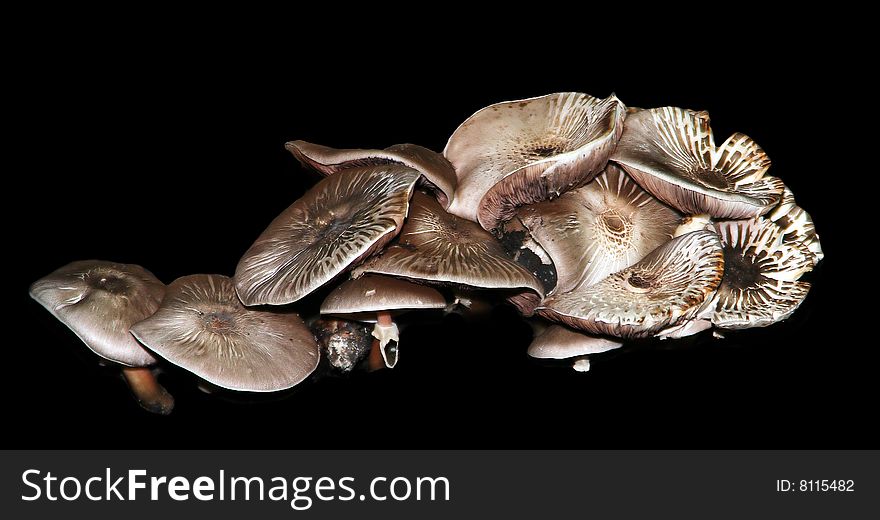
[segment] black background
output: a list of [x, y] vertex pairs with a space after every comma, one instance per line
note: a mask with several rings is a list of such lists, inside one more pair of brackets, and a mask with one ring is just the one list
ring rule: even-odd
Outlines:
[[[14, 171], [19, 190], [8, 190], [7, 223], [19, 237], [5, 297], [13, 303], [10, 375], [13, 421], [6, 421], [7, 444], [23, 448], [873, 448], [879, 433], [868, 417], [876, 399], [873, 349], [849, 332], [861, 326], [848, 309], [847, 280], [860, 276], [848, 267], [847, 200], [829, 180], [843, 173], [837, 165], [846, 100], [839, 95], [841, 71], [821, 58], [809, 42], [771, 47], [764, 41], [724, 46], [713, 52], [670, 52], [678, 43], [658, 41], [634, 50], [587, 39], [564, 46], [514, 46], [502, 41], [428, 51], [413, 46], [413, 35], [375, 45], [370, 34], [335, 42], [335, 51], [316, 51], [336, 35], [268, 43], [229, 30], [218, 41], [195, 35], [170, 41], [162, 30], [129, 40], [123, 27], [112, 35], [85, 33], [52, 42], [52, 50], [27, 63], [26, 92], [14, 102], [26, 117], [17, 134], [26, 161]], [[255, 400], [201, 393], [192, 377], [172, 368], [161, 380], [178, 400], [173, 415], [161, 418], [139, 410], [115, 371], [101, 367], [78, 339], [26, 295], [30, 282], [75, 259], [97, 258], [144, 265], [166, 283], [189, 273], [232, 273], [239, 257], [271, 220], [317, 180], [282, 149], [285, 140], [302, 139], [331, 146], [372, 148], [410, 141], [440, 151], [455, 127], [477, 109], [495, 102], [569, 90], [605, 97], [614, 91], [629, 107], [679, 106], [710, 111], [717, 142], [736, 130], [752, 136], [773, 158], [771, 173], [782, 178], [816, 222], [827, 257], [808, 278], [815, 284], [803, 306], [789, 321], [766, 328], [727, 334], [727, 340], [713, 340], [710, 333], [675, 343], [654, 343], [630, 353], [595, 358], [590, 374], [574, 373], [565, 363], [550, 368], [526, 357], [531, 331], [511, 308], [499, 307], [484, 321], [425, 315], [426, 323], [405, 329], [398, 368], [340, 378], [319, 376], [287, 394]], [[294, 306], [309, 314], [320, 296]]]

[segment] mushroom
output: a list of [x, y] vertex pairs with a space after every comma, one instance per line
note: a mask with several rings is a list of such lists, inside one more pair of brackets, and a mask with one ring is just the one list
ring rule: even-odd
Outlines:
[[166, 297], [155, 314], [131, 327], [132, 334], [143, 344], [158, 355], [219, 387], [238, 391], [269, 392], [291, 388], [306, 378], [317, 366], [319, 359], [318, 345], [313, 335], [296, 313], [257, 310], [244, 307], [238, 299], [232, 279], [219, 275], [198, 274], [178, 278], [167, 287]]
[[71, 262], [30, 285], [30, 296], [44, 307], [79, 337], [87, 347], [100, 357], [122, 366], [122, 373], [139, 404], [150, 412], [166, 415], [173, 410], [174, 399], [157, 381], [148, 367], [156, 362], [156, 358], [140, 346], [129, 332], [131, 325], [152, 315], [161, 304], [166, 286], [142, 266], [95, 260]]
[[517, 206], [549, 199], [589, 181], [604, 168], [623, 129], [625, 107], [613, 94], [604, 100], [580, 93], [568, 92], [495, 104], [478, 111], [461, 124], [451, 136], [443, 153], [454, 167], [458, 176], [458, 187], [449, 212], [466, 219], [479, 222], [484, 229], [493, 230], [514, 215]]
[[359, 277], [365, 273], [376, 273], [422, 281], [451, 284], [477, 288], [524, 291], [529, 290], [543, 297], [544, 293], [542, 285], [529, 271], [509, 258], [498, 240], [477, 225], [445, 212], [435, 200], [418, 192], [413, 195], [410, 213], [397, 240], [382, 252], [354, 270], [353, 277]]
[[[567, 359], [574, 358], [574, 368], [579, 371], [583, 371], [589, 370], [589, 355], [601, 353], [622, 347], [623, 343], [614, 339], [598, 336], [589, 335], [582, 332], [574, 331], [564, 326], [553, 324], [548, 327], [542, 332], [535, 336], [527, 351], [529, 356], [541, 359]], [[579, 370], [579, 367], [587, 369]]]
[[444, 156], [422, 146], [411, 144], [400, 144], [391, 146], [383, 150], [373, 149], [336, 149], [299, 140], [286, 143], [285, 148], [289, 151], [305, 166], [325, 175], [330, 175], [342, 170], [354, 167], [390, 164], [401, 164], [419, 171], [422, 175], [422, 181], [435, 196], [443, 207], [447, 208], [452, 201], [457, 184], [457, 178], [454, 168]]
[[591, 285], [611, 274], [633, 264], [658, 247], [671, 239], [681, 219], [677, 212], [657, 200], [641, 188], [618, 167], [609, 164], [603, 173], [591, 183], [562, 195], [557, 199], [522, 207], [517, 214], [533, 238], [551, 258], [556, 268], [557, 284], [554, 293], [568, 292], [579, 285]]
[[355, 321], [333, 318], [321, 317], [313, 322], [310, 327], [317, 339], [320, 347], [324, 351], [330, 365], [343, 372], [351, 372], [368, 353], [374, 341], [369, 328], [362, 323]]
[[375, 339], [371, 353], [371, 369], [379, 368], [382, 361], [389, 368], [394, 368], [398, 360], [399, 330], [392, 318], [392, 312], [420, 309], [444, 309], [448, 305], [443, 295], [433, 288], [400, 279], [387, 276], [369, 274], [345, 282], [332, 291], [323, 302], [320, 309], [321, 314], [343, 315], [364, 321], [377, 321], [372, 333]]
[[410, 197], [419, 174], [416, 170], [400, 165], [382, 165], [344, 170], [322, 180], [274, 220], [242, 257], [237, 267], [234, 279], [238, 295], [245, 305], [271, 304], [278, 305], [297, 301], [379, 249], [398, 233], [408, 210]]
[[793, 194], [786, 186], [780, 203], [767, 217], [782, 229], [782, 241], [788, 243], [797, 243], [805, 245], [812, 255], [814, 266], [825, 257], [811, 216], [801, 208], [797, 206]]
[[736, 329], [767, 326], [787, 318], [795, 311], [805, 298], [810, 287], [809, 283], [798, 280], [802, 275], [812, 269], [814, 256], [804, 243], [783, 241], [784, 229], [772, 221], [760, 217], [752, 220], [723, 222], [715, 224], [723, 247], [725, 261], [724, 276], [717, 295], [718, 302], [710, 321], [717, 327], [727, 329]]
[[638, 338], [647, 337], [698, 316], [719, 286], [724, 268], [724, 259], [718, 235], [710, 231], [696, 231], [671, 240], [653, 251], [636, 264], [619, 271], [592, 285], [579, 287], [571, 291], [550, 296], [538, 307], [537, 312], [544, 317], [590, 333], [625, 338]]
[[707, 214], [716, 218], [748, 218], [768, 212], [780, 201], [784, 185], [780, 179], [765, 175], [770, 165], [770, 159], [758, 145], [744, 134], [734, 133], [720, 147], [716, 147], [710, 126], [708, 113], [670, 107], [635, 111], [625, 120], [625, 129], [611, 160], [619, 164], [646, 190], [664, 202], [687, 214]]

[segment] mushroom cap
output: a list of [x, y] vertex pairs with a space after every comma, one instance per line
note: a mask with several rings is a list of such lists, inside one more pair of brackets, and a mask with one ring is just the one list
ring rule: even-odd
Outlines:
[[375, 273], [433, 282], [456, 284], [479, 288], [500, 289], [530, 289], [543, 297], [543, 285], [526, 269], [509, 258], [498, 240], [477, 225], [445, 212], [434, 199], [418, 192], [413, 195], [410, 213], [397, 240], [378, 255], [354, 270], [354, 276], [358, 277], [365, 273]]
[[590, 286], [581, 286], [572, 291], [548, 297], [538, 308], [538, 313], [546, 318], [563, 323], [571, 327], [597, 334], [626, 338], [638, 338], [651, 336], [660, 331], [698, 315], [719, 285], [725, 265], [719, 237], [710, 231], [697, 231], [677, 237], [656, 249], [636, 264], [617, 272]]
[[441, 309], [446, 307], [447, 303], [443, 295], [433, 288], [394, 277], [368, 274], [345, 282], [334, 289], [324, 300], [320, 309], [321, 314], [350, 314], [396, 310], [423, 309]]
[[722, 243], [725, 261], [724, 277], [717, 293], [718, 302], [711, 320], [716, 327], [727, 329], [736, 329], [767, 326], [787, 318], [795, 311], [805, 298], [810, 287], [809, 283], [799, 281], [799, 277], [813, 268], [813, 255], [804, 244], [783, 241], [783, 229], [770, 220], [758, 217], [750, 220], [715, 223]]
[[273, 220], [240, 260], [234, 277], [237, 293], [245, 305], [271, 304], [278, 305], [297, 301], [380, 248], [397, 234], [407, 213], [414, 184], [420, 175], [416, 170], [401, 165], [382, 165], [345, 170], [322, 180]]
[[289, 151], [305, 166], [326, 175], [330, 175], [342, 170], [354, 167], [390, 164], [401, 164], [419, 171], [422, 175], [424, 181], [443, 207], [447, 208], [451, 203], [458, 182], [454, 168], [444, 156], [427, 148], [413, 144], [397, 144], [383, 150], [373, 149], [336, 149], [299, 140], [286, 143], [285, 148]]
[[259, 392], [277, 391], [292, 387], [302, 381], [317, 367], [319, 360], [319, 348], [313, 335], [296, 313], [249, 309], [243, 306], [237, 297], [233, 280], [225, 276], [199, 274], [179, 278], [168, 286], [166, 297], [155, 314], [131, 327], [131, 332], [138, 340], [160, 356], [217, 386], [233, 390]]
[[460, 217], [477, 222], [490, 231], [514, 215], [516, 206], [545, 200], [589, 181], [604, 168], [623, 129], [625, 106], [613, 95], [603, 100], [581, 93], [567, 92], [495, 104], [478, 111], [461, 124], [451, 136], [443, 153], [454, 167], [458, 177], [458, 187], [449, 211]]
[[784, 185], [780, 179], [765, 175], [771, 160], [758, 145], [743, 133], [732, 134], [719, 148], [715, 145], [707, 113], [671, 107], [665, 107], [630, 113], [625, 122], [625, 129], [611, 160], [618, 163], [645, 189], [664, 202], [685, 213], [692, 214], [707, 213], [714, 218], [748, 218], [766, 213], [780, 201]]
[[554, 324], [550, 326], [543, 332], [534, 338], [528, 349], [528, 355], [535, 358], [548, 359], [563, 359], [605, 352], [621, 347], [624, 343], [611, 339], [598, 336], [592, 336], [581, 332], [575, 331], [563, 326]]
[[825, 257], [811, 216], [796, 204], [793, 193], [786, 186], [780, 203], [767, 217], [782, 229], [782, 242], [793, 244], [802, 244], [812, 253], [814, 266]]
[[681, 217], [676, 211], [657, 200], [639, 186], [618, 167], [609, 164], [603, 173], [589, 184], [561, 195], [558, 199], [521, 207], [517, 214], [531, 235], [551, 258], [557, 273], [556, 293], [569, 291], [581, 284], [591, 285], [611, 274], [633, 264], [661, 245], [671, 240]]
[[135, 341], [129, 332], [131, 325], [152, 315], [159, 306], [165, 293], [165, 285], [150, 272], [138, 265], [117, 263], [95, 260], [73, 261], [30, 285], [30, 296], [44, 307], [78, 336], [88, 348], [104, 359], [131, 367], [141, 367], [155, 363], [157, 359]]

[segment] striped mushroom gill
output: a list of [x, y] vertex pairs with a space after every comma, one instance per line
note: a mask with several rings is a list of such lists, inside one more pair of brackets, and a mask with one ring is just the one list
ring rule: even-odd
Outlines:
[[317, 343], [311, 332], [298, 315], [292, 312], [258, 310], [244, 307], [238, 299], [232, 279], [219, 275], [192, 275], [178, 278], [168, 286], [166, 297], [154, 315], [132, 326], [131, 332], [139, 341], [161, 357], [222, 388], [241, 391], [268, 392], [291, 388], [306, 378], [318, 366], [319, 356]]
[[234, 278], [237, 293], [245, 305], [271, 304], [280, 305], [295, 302], [331, 280], [379, 249], [399, 232], [408, 210], [411, 194], [420, 174], [414, 169], [398, 165], [381, 165], [349, 169], [325, 178], [273, 220], [239, 261]]
[[514, 215], [517, 206], [545, 200], [589, 181], [603, 169], [623, 129], [625, 107], [614, 95], [601, 99], [577, 92], [564, 92], [533, 98], [495, 104], [478, 111], [461, 124], [451, 136], [443, 153], [454, 167], [458, 177], [458, 187], [449, 211], [455, 215], [479, 223], [487, 230], [493, 230]]
[[733, 134], [720, 146], [715, 145], [708, 113], [670, 107], [638, 110], [627, 115], [625, 129], [610, 160], [619, 164], [645, 189], [659, 199], [686, 214], [707, 214], [716, 218], [748, 218], [766, 213], [779, 203], [783, 190], [782, 180], [765, 174], [770, 166], [770, 159], [758, 145], [746, 135], [739, 133]]

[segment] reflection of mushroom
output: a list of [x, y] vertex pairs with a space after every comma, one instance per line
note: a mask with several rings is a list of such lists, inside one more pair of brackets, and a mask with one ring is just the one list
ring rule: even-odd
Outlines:
[[447, 213], [431, 198], [418, 192], [413, 195], [410, 213], [397, 240], [380, 254], [354, 270], [354, 277], [366, 273], [375, 273], [431, 282], [445, 283], [480, 288], [510, 290], [531, 290], [543, 297], [543, 285], [527, 270], [509, 258], [498, 240], [477, 225]]
[[719, 328], [732, 329], [766, 326], [787, 318], [796, 310], [806, 296], [810, 285], [798, 279], [812, 269], [814, 256], [803, 243], [787, 243], [782, 240], [784, 230], [768, 219], [760, 218], [745, 221], [731, 221], [715, 224], [723, 246], [725, 262], [724, 277], [718, 292], [718, 302], [711, 319], [713, 324]]
[[345, 170], [324, 179], [278, 216], [248, 250], [239, 262], [234, 279], [237, 292], [244, 305], [285, 304], [297, 301], [383, 246], [399, 231], [408, 209], [410, 196], [420, 173], [406, 166], [386, 165]]
[[[320, 310], [321, 314], [344, 315], [365, 321], [377, 321], [372, 334], [376, 339], [374, 343], [374, 351], [381, 354], [381, 359], [388, 368], [393, 368], [397, 364], [399, 339], [397, 326], [392, 319], [392, 311], [402, 311], [420, 309], [442, 309], [446, 307], [446, 301], [442, 294], [432, 288], [404, 280], [382, 275], [364, 275], [359, 278], [346, 281], [331, 292], [323, 302]], [[377, 364], [376, 354], [371, 353], [371, 368], [375, 369]]]
[[594, 336], [575, 331], [563, 326], [553, 324], [535, 336], [528, 349], [528, 355], [535, 358], [544, 359], [566, 359], [575, 358], [575, 370], [584, 371], [589, 370], [588, 356], [609, 351], [621, 347], [623, 343], [614, 339], [598, 336]]
[[325, 175], [329, 175], [353, 167], [388, 164], [401, 164], [419, 171], [423, 176], [424, 182], [436, 197], [443, 207], [447, 208], [452, 201], [457, 184], [455, 169], [444, 156], [421, 146], [410, 144], [402, 144], [394, 145], [383, 150], [371, 149], [336, 149], [299, 140], [286, 143], [285, 147], [304, 165]]
[[231, 279], [220, 275], [192, 275], [177, 279], [168, 286], [166, 296], [156, 313], [151, 317], [132, 326], [131, 331], [138, 340], [159, 355], [219, 387], [242, 391], [265, 392], [287, 389], [301, 382], [316, 368], [319, 360], [318, 346], [313, 335], [296, 314], [256, 310], [243, 307], [237, 296]]
[[555, 293], [566, 292], [581, 284], [591, 285], [611, 274], [637, 262], [650, 252], [671, 239], [680, 219], [678, 213], [655, 199], [641, 188], [616, 166], [609, 164], [604, 173], [585, 186], [565, 193], [557, 199], [519, 208], [518, 216], [533, 237], [553, 260], [558, 278]]
[[811, 216], [801, 208], [796, 205], [792, 192], [786, 186], [781, 203], [766, 217], [782, 229], [782, 241], [791, 244], [804, 244], [813, 256], [813, 266], [825, 257]]
[[781, 179], [764, 175], [771, 164], [769, 158], [755, 142], [743, 134], [733, 134], [719, 148], [715, 145], [707, 113], [669, 107], [634, 112], [626, 118], [625, 130], [611, 159], [620, 164], [640, 185], [659, 199], [688, 214], [706, 213], [717, 218], [747, 218], [765, 213], [779, 202], [783, 188]]
[[724, 265], [720, 241], [715, 233], [708, 231], [697, 231], [674, 239], [656, 249], [636, 264], [617, 272], [590, 286], [581, 286], [572, 291], [548, 297], [538, 308], [538, 313], [549, 319], [592, 333], [625, 338], [646, 337], [697, 316], [721, 281]]
[[152, 315], [161, 304], [166, 287], [151, 273], [140, 266], [91, 260], [73, 262], [34, 282], [30, 288], [30, 295], [73, 331], [93, 352], [105, 359], [123, 365], [122, 373], [141, 406], [152, 413], [169, 414], [174, 406], [174, 399], [157, 381], [147, 366], [156, 362], [155, 358], [138, 344], [129, 332], [131, 325]]
[[602, 99], [579, 93], [558, 93], [529, 99], [500, 103], [479, 110], [459, 126], [447, 143], [444, 154], [455, 167], [459, 182], [455, 198], [448, 210], [453, 214], [479, 223], [490, 231], [515, 214], [515, 207], [548, 199], [590, 180], [603, 169], [623, 129], [625, 106], [614, 96]]

